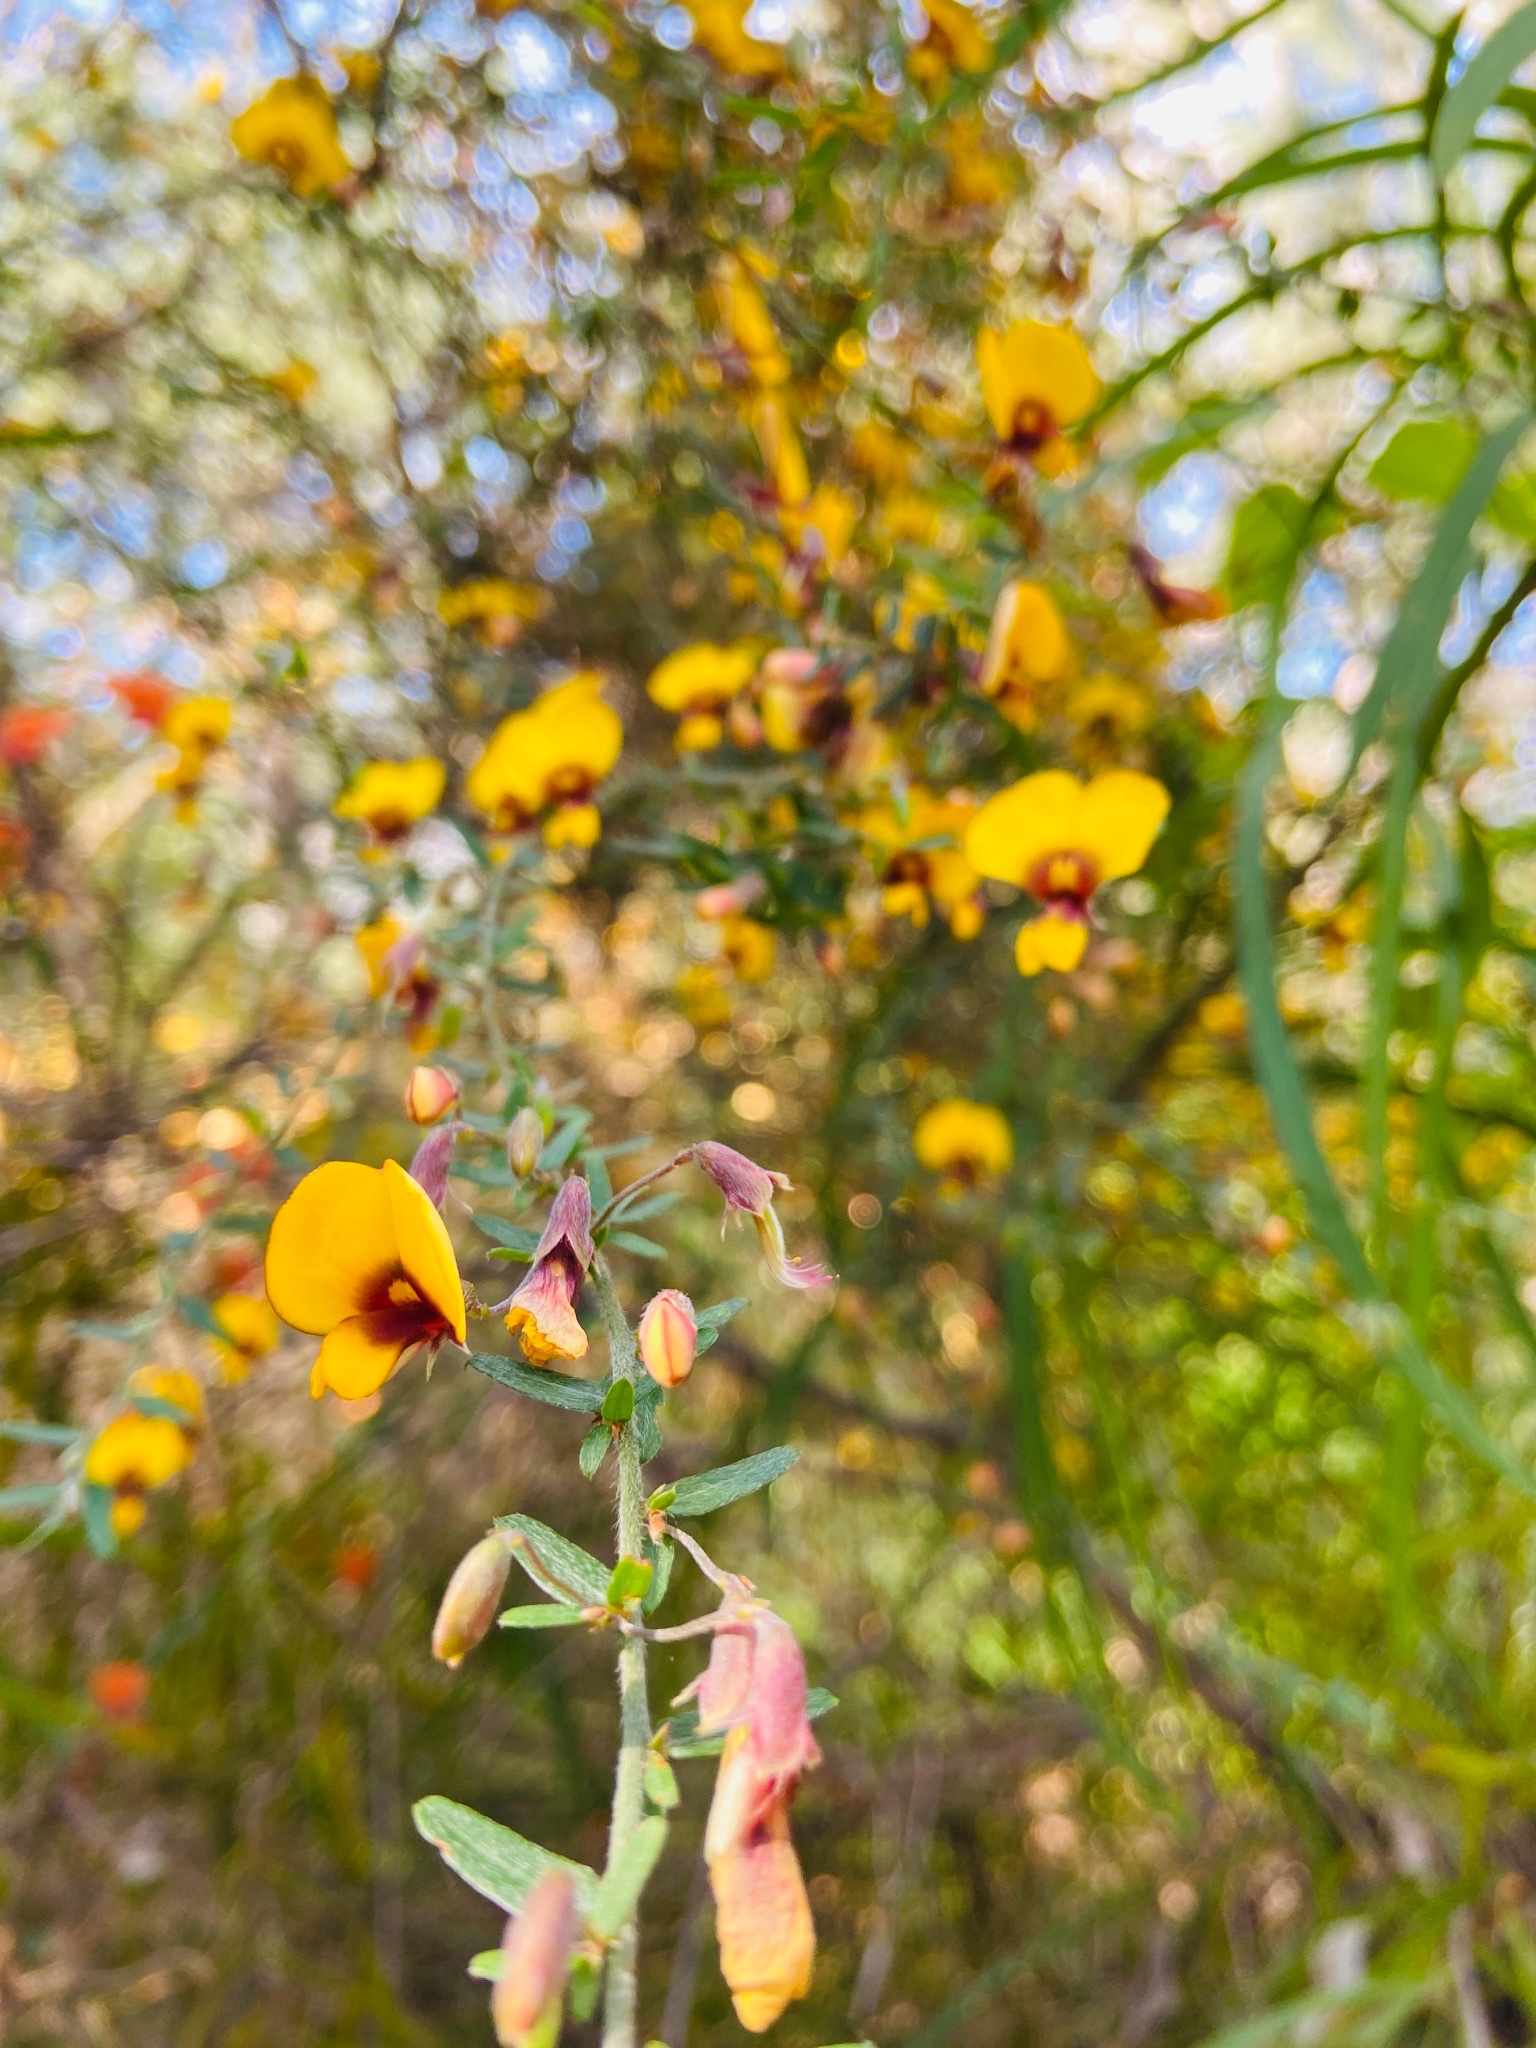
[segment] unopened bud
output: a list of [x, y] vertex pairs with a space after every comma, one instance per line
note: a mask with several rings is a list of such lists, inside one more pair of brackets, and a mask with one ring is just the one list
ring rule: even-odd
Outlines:
[[418, 1065], [411, 1070], [404, 1090], [404, 1105], [407, 1116], [418, 1125], [434, 1124], [458, 1104], [461, 1088], [456, 1078], [441, 1067]]
[[805, 648], [786, 648], [771, 650], [761, 664], [760, 673], [765, 682], [795, 685], [807, 684], [822, 665], [822, 657], [816, 650]]
[[495, 1617], [510, 1571], [511, 1551], [505, 1536], [495, 1531], [473, 1546], [458, 1563], [443, 1596], [433, 1628], [431, 1647], [434, 1658], [455, 1670], [466, 1654], [483, 1640]]
[[439, 1125], [423, 1138], [412, 1160], [410, 1174], [440, 1211], [446, 1201], [450, 1168], [457, 1136], [468, 1127], [459, 1121]]
[[520, 1913], [508, 1922], [503, 1936], [501, 1973], [492, 1992], [491, 2014], [499, 2048], [522, 2048], [536, 2032], [541, 2039], [553, 2040], [576, 1934], [576, 1897], [574, 1884], [567, 1872], [557, 1867], [546, 1869], [529, 1890]]
[[507, 1159], [510, 1170], [521, 1179], [533, 1171], [545, 1141], [545, 1132], [543, 1122], [537, 1110], [526, 1105], [517, 1111], [508, 1128], [506, 1142]]
[[696, 1355], [698, 1326], [692, 1303], [686, 1295], [674, 1289], [664, 1289], [651, 1299], [641, 1314], [638, 1327], [639, 1355], [651, 1377], [665, 1388], [677, 1387], [690, 1376]]
[[758, 870], [747, 870], [730, 881], [709, 886], [699, 892], [694, 900], [694, 912], [700, 918], [707, 921], [722, 920], [743, 913], [766, 894], [767, 882]]

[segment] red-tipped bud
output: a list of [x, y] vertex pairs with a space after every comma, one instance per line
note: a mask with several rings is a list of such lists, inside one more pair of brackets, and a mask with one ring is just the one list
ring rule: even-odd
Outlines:
[[534, 2035], [553, 2041], [577, 1930], [576, 1894], [572, 1879], [563, 1869], [549, 1868], [533, 1884], [518, 1915], [508, 1921], [502, 1941], [502, 1969], [492, 1993], [491, 2014], [499, 2048], [524, 2048]]
[[537, 1110], [526, 1105], [516, 1112], [507, 1130], [506, 1153], [510, 1170], [520, 1178], [524, 1178], [533, 1171], [545, 1141], [545, 1132], [543, 1122]]
[[493, 1622], [506, 1585], [512, 1554], [506, 1538], [499, 1532], [492, 1532], [471, 1548], [456, 1567], [443, 1596], [434, 1625], [431, 1644], [433, 1658], [456, 1670], [466, 1654], [483, 1640]]
[[748, 870], [728, 882], [710, 886], [700, 891], [694, 900], [694, 912], [699, 918], [709, 921], [723, 920], [747, 911], [767, 893], [767, 883], [760, 871]]
[[639, 1355], [651, 1377], [665, 1388], [677, 1387], [690, 1376], [696, 1355], [698, 1327], [692, 1303], [684, 1293], [666, 1288], [653, 1297], [641, 1314], [638, 1326]]
[[418, 1125], [433, 1125], [459, 1103], [460, 1087], [456, 1078], [442, 1067], [419, 1065], [411, 1070], [404, 1091], [404, 1106], [407, 1116]]

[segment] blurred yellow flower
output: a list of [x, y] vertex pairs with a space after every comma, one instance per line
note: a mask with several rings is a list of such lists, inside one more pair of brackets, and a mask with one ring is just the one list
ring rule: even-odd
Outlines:
[[313, 77], [279, 78], [264, 95], [231, 123], [230, 137], [238, 153], [249, 161], [267, 164], [279, 170], [299, 197], [311, 197], [344, 181], [352, 172], [340, 144], [334, 111], [325, 90]]
[[213, 1341], [225, 1382], [237, 1383], [246, 1377], [253, 1362], [276, 1348], [280, 1335], [277, 1317], [270, 1303], [263, 1297], [237, 1293], [224, 1293], [211, 1303], [212, 1314], [221, 1334]]
[[549, 846], [593, 845], [601, 832], [600, 816], [591, 798], [596, 785], [614, 766], [622, 749], [623, 733], [619, 717], [600, 697], [602, 678], [594, 671], [579, 671], [543, 695], [529, 709], [512, 714], [501, 722], [465, 782], [470, 801], [485, 814], [493, 831], [510, 832], [524, 828], [553, 805], [554, 811], [543, 829]]
[[441, 1218], [423, 1189], [393, 1160], [377, 1168], [334, 1160], [307, 1173], [276, 1213], [269, 1236], [265, 1266], [267, 1293], [275, 1311], [294, 1328], [324, 1338], [311, 1375], [311, 1394], [317, 1398], [328, 1388], [347, 1400], [377, 1392], [411, 1349], [452, 1337], [462, 1345], [466, 1331], [465, 1300], [452, 1246]]
[[760, 387], [773, 387], [786, 383], [792, 367], [779, 339], [766, 300], [741, 255], [727, 252], [717, 260], [712, 279], [718, 320], [733, 348], [739, 353], [749, 378]]
[[805, 505], [811, 494], [809, 472], [792, 417], [782, 393], [765, 391], [758, 394], [750, 408], [750, 421], [765, 467], [771, 478], [781, 508], [797, 508]]
[[699, 963], [688, 966], [678, 977], [674, 992], [685, 1016], [697, 1032], [704, 1033], [718, 1029], [729, 1023], [731, 1015], [731, 1003], [716, 970], [707, 964]]
[[652, 672], [646, 685], [649, 697], [664, 710], [682, 715], [673, 741], [679, 752], [702, 751], [718, 745], [725, 731], [719, 712], [751, 679], [757, 664], [753, 652], [703, 641], [678, 650], [664, 659]]
[[178, 797], [178, 814], [185, 822], [193, 814], [195, 795], [210, 758], [227, 739], [233, 710], [228, 699], [208, 695], [177, 699], [167, 710], [161, 724], [161, 736], [177, 749], [177, 759], [158, 776], [157, 787]]
[[373, 761], [360, 768], [334, 807], [337, 818], [361, 820], [376, 840], [387, 845], [406, 836], [415, 824], [432, 812], [442, 798], [447, 773], [442, 763], [427, 755], [402, 762]]
[[130, 1398], [163, 1402], [176, 1409], [182, 1426], [188, 1429], [204, 1420], [205, 1408], [201, 1385], [194, 1375], [182, 1369], [147, 1366], [135, 1370], [129, 1377], [127, 1390]]
[[980, 930], [984, 915], [978, 894], [980, 877], [960, 845], [975, 810], [972, 800], [958, 793], [941, 799], [923, 788], [910, 789], [903, 812], [893, 801], [870, 806], [857, 818], [858, 827], [874, 847], [885, 913], [893, 917], [907, 916], [920, 928], [928, 923], [931, 901], [947, 915], [956, 938], [970, 939]]
[[442, 623], [451, 628], [471, 624], [479, 626], [481, 638], [489, 645], [504, 648], [516, 643], [525, 624], [539, 617], [547, 607], [547, 597], [542, 591], [501, 578], [476, 578], [443, 590], [439, 596], [437, 610]]
[[1084, 783], [1066, 771], [1048, 770], [1027, 776], [985, 802], [966, 832], [965, 853], [980, 873], [1027, 890], [1044, 906], [1044, 914], [1021, 930], [1015, 951], [1019, 972], [1030, 976], [1045, 967], [1067, 972], [1079, 963], [1087, 944], [1090, 898], [1101, 884], [1133, 873], [1142, 866], [1169, 807], [1168, 792], [1158, 780], [1134, 771], [1113, 770]]
[[881, 623], [893, 646], [904, 652], [914, 652], [917, 646], [919, 634], [926, 622], [943, 620], [951, 610], [949, 598], [942, 585], [927, 572], [912, 572], [905, 578], [899, 599], [886, 605], [881, 617]]
[[1099, 673], [1074, 684], [1067, 694], [1065, 704], [1066, 717], [1078, 730], [1080, 749], [1089, 756], [1116, 757], [1125, 742], [1148, 730], [1156, 714], [1156, 701], [1151, 692], [1141, 683], [1107, 673]]
[[1002, 1175], [1012, 1166], [1014, 1154], [1013, 1137], [1006, 1117], [994, 1107], [954, 1096], [932, 1106], [919, 1117], [913, 1132], [914, 1153], [921, 1165], [959, 1184], [970, 1185], [985, 1177]]
[[1072, 670], [1074, 654], [1071, 638], [1056, 602], [1041, 584], [1016, 578], [1004, 585], [996, 604], [978, 678], [978, 688], [997, 703], [999, 711], [1021, 730], [1029, 731], [1037, 721], [1039, 686], [1061, 682]]
[[172, 1418], [145, 1414], [129, 1409], [114, 1416], [93, 1439], [84, 1457], [83, 1476], [86, 1484], [110, 1489], [114, 1496], [111, 1515], [113, 1529], [120, 1538], [133, 1534], [145, 1520], [145, 1493], [166, 1484], [189, 1463], [193, 1451], [187, 1434]]
[[945, 162], [949, 198], [957, 208], [980, 208], [1001, 205], [1017, 189], [1019, 181], [1019, 159], [996, 146], [997, 135], [979, 115], [972, 113], [953, 117], [940, 131], [936, 144]]
[[743, 25], [751, 0], [690, 0], [688, 10], [694, 21], [695, 41], [726, 71], [744, 78], [764, 79], [781, 75], [788, 66], [782, 45], [763, 42], [747, 33]]
[[722, 953], [738, 980], [749, 983], [762, 983], [771, 976], [776, 956], [776, 935], [773, 929], [747, 916], [737, 915], [726, 919], [721, 929]]
[[1051, 474], [1072, 459], [1061, 440], [1064, 430], [1080, 422], [1097, 403], [1102, 387], [1082, 341], [1072, 329], [1026, 319], [1001, 330], [985, 327], [977, 339], [977, 358], [986, 410], [999, 440], [1014, 451], [1035, 456], [1038, 464]]
[[819, 573], [834, 574], [846, 554], [861, 511], [860, 500], [854, 493], [824, 481], [800, 504], [786, 501], [780, 509], [780, 526], [789, 544], [804, 556], [812, 557]]
[[943, 87], [952, 69], [967, 73], [981, 73], [991, 66], [992, 43], [979, 26], [972, 11], [957, 0], [923, 0], [928, 23], [926, 34], [909, 55], [909, 66], [914, 76], [931, 86]]

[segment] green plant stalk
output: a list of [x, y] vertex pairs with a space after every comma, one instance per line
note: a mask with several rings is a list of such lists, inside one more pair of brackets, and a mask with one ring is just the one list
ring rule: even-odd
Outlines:
[[[623, 1637], [616, 1660], [620, 1706], [620, 1747], [616, 1766], [608, 1848], [609, 1868], [616, 1864], [643, 1815], [643, 1774], [650, 1727], [644, 1643], [636, 1637]], [[603, 2048], [636, 2048], [637, 2029], [638, 1910], [629, 1916], [612, 1943], [608, 1958], [602, 2039]], [[632, 1419], [620, 1431], [617, 1450], [617, 1552], [619, 1557], [642, 1557], [645, 1531], [643, 1471]], [[635, 1342], [602, 1257], [596, 1258], [591, 1272], [608, 1336], [612, 1378], [635, 1380], [639, 1371]]]

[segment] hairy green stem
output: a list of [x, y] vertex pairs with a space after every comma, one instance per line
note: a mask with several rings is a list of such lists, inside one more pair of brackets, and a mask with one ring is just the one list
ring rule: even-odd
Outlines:
[[[608, 1843], [608, 1865], [615, 1865], [643, 1815], [643, 1775], [650, 1730], [644, 1641], [636, 1635], [623, 1638], [617, 1658], [621, 1729]], [[602, 2048], [635, 2048], [637, 2034], [638, 1913], [632, 1913], [614, 1940], [608, 1955]], [[620, 1430], [617, 1463], [617, 1550], [619, 1557], [641, 1558], [645, 1532], [643, 1472], [633, 1420]], [[634, 1380], [639, 1370], [634, 1338], [621, 1308], [602, 1257], [593, 1261], [592, 1276], [608, 1336], [612, 1376]]]

